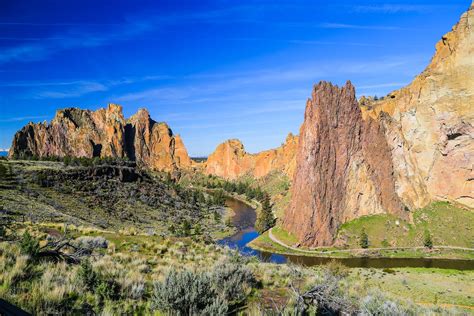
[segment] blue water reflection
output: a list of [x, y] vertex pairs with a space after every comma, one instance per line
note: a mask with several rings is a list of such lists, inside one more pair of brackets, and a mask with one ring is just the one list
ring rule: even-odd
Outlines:
[[256, 213], [254, 209], [241, 201], [234, 199], [228, 199], [225, 204], [234, 210], [234, 215], [232, 219], [233, 225], [238, 228], [238, 232], [231, 236], [218, 241], [218, 244], [227, 246], [230, 248], [239, 250], [242, 254], [250, 256], [258, 256], [263, 262], [284, 263], [287, 261], [286, 256], [257, 251], [247, 246], [247, 244], [259, 236], [259, 233], [255, 230], [254, 225], [256, 218]]

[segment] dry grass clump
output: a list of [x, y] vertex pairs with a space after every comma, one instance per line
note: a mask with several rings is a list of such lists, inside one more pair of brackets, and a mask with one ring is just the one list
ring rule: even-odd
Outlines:
[[79, 296], [82, 291], [82, 285], [77, 275], [77, 267], [73, 266], [69, 266], [63, 262], [61, 263], [47, 263], [42, 267], [43, 273], [40, 279], [32, 284], [31, 291], [31, 310], [38, 314], [68, 313], [67, 301]]

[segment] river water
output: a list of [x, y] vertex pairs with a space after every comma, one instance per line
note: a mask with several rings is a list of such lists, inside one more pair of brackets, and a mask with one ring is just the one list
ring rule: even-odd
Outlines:
[[233, 198], [228, 198], [226, 202], [227, 206], [233, 209], [235, 214], [232, 219], [233, 225], [238, 228], [238, 232], [231, 236], [218, 241], [219, 244], [228, 246], [233, 249], [238, 249], [242, 254], [247, 255], [258, 256], [262, 261], [277, 263], [293, 263], [307, 266], [320, 265], [335, 260], [349, 267], [380, 268], [415, 267], [452, 269], [463, 270], [474, 270], [474, 260], [457, 260], [441, 259], [419, 258], [337, 258], [315, 257], [292, 255], [284, 255], [266, 252], [257, 251], [247, 246], [248, 243], [259, 236], [259, 233], [255, 230], [254, 226], [256, 218], [256, 213], [254, 209], [245, 203]]

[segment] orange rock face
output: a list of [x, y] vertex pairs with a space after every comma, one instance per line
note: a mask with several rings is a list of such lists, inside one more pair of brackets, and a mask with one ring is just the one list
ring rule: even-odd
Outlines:
[[229, 140], [219, 145], [216, 149], [208, 158], [204, 168], [205, 173], [219, 176], [228, 179], [236, 179], [245, 175], [250, 175], [256, 178], [262, 177], [275, 170], [283, 172], [291, 177], [294, 171], [296, 164], [295, 156], [299, 137], [289, 134], [284, 144], [280, 147], [255, 154], [250, 154], [246, 152], [243, 145], [240, 141], [235, 139]]
[[20, 156], [35, 156], [40, 157], [55, 156], [62, 157], [66, 156], [77, 157], [110, 157], [123, 158], [127, 157], [140, 165], [157, 170], [171, 171], [177, 168], [184, 168], [190, 166], [191, 162], [180, 136], [174, 136], [167, 124], [163, 123], [158, 123], [151, 119], [147, 110], [141, 109], [127, 121], [123, 117], [121, 105], [109, 104], [107, 108], [93, 111], [70, 108], [58, 111], [50, 124], [44, 123], [36, 124], [30, 123], [16, 133], [9, 153], [10, 157]]

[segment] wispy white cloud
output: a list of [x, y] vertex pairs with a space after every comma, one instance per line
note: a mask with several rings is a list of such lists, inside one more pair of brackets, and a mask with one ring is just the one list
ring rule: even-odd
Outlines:
[[[258, 95], [254, 96], [259, 102], [259, 107], [247, 109], [240, 109], [237, 111], [230, 112], [226, 111], [217, 111], [207, 112], [200, 114], [186, 112], [178, 113], [170, 113], [160, 117], [160, 119], [169, 122], [198, 121], [213, 120], [230, 120], [250, 117], [254, 118], [258, 116], [264, 118], [266, 114], [279, 113], [302, 113], [305, 105], [303, 97], [299, 99], [291, 100], [267, 100], [263, 99]], [[181, 125], [184, 129], [189, 127], [191, 125], [187, 124], [185, 125]], [[242, 103], [241, 99], [236, 103]]]
[[359, 89], [371, 89], [384, 88], [399, 87], [404, 86], [408, 84], [407, 82], [395, 82], [391, 83], [387, 83], [370, 85], [363, 85], [356, 87]]
[[353, 11], [361, 13], [386, 13], [391, 14], [403, 12], [411, 12], [424, 13], [429, 11], [439, 9], [450, 5], [441, 5], [433, 4], [425, 5], [403, 4], [380, 4], [378, 5], [358, 5], [352, 7]]
[[[197, 129], [210, 129], [224, 127], [239, 127], [252, 126], [254, 126], [256, 122], [255, 120], [249, 121], [251, 120], [245, 121], [237, 120], [239, 121], [222, 121], [218, 122], [193, 124], [188, 124], [180, 126], [175, 126], [174, 128], [182, 130]], [[273, 125], [274, 124], [283, 123], [287, 122], [287, 118], [281, 118], [279, 119], [274, 118], [270, 119], [259, 119], [258, 122], [259, 125], [269, 124]], [[302, 105], [300, 109], [304, 109], [304, 105]], [[238, 115], [232, 118], [239, 118]]]
[[30, 90], [22, 94], [23, 98], [44, 99], [56, 99], [76, 97], [82, 96], [94, 92], [107, 91], [113, 87], [147, 81], [156, 81], [168, 79], [171, 77], [170, 76], [162, 75], [152, 75], [148, 76], [123, 78], [115, 80], [69, 80], [41, 81], [28, 81], [8, 82], [0, 83], [0, 88], [4, 87], [25, 88], [31, 88]]
[[412, 62], [416, 56], [401, 56], [394, 58], [385, 58], [380, 60], [357, 62], [343, 61], [335, 63], [302, 64], [289, 66], [281, 69], [264, 69], [246, 72], [231, 72], [200, 74], [188, 75], [188, 79], [198, 80], [198, 83], [186, 84], [142, 90], [128, 93], [114, 97], [114, 102], [172, 102], [176, 104], [194, 104], [219, 101], [228, 104], [234, 100], [267, 99], [282, 99], [283, 93], [286, 99], [304, 95], [304, 89], [290, 89], [277, 90], [261, 89], [261, 91], [254, 91], [250, 94], [246, 93], [244, 88], [262, 87], [281, 84], [286, 84], [298, 82], [315, 82], [330, 76], [345, 75], [349, 78], [353, 75], [384, 73], [389, 70], [403, 67]]
[[382, 47], [383, 45], [376, 44], [372, 43], [356, 42], [343, 41], [345, 42], [327, 41], [312, 40], [300, 39], [295, 39], [273, 38], [269, 38], [247, 37], [245, 38], [226, 38], [226, 40], [233, 41], [244, 41], [267, 42], [278, 42], [298, 44], [313, 45], [337, 46], [350, 46], [373, 47]]
[[61, 86], [80, 85], [85, 83], [96, 82], [100, 82], [107, 86], [112, 86], [124, 84], [128, 84], [147, 81], [155, 81], [169, 79], [174, 77], [167, 75], [147, 75], [149, 76], [131, 77], [125, 77], [117, 79], [111, 80], [86, 80], [82, 79], [72, 80], [55, 80], [47, 81], [43, 80], [33, 81], [22, 81], [4, 82], [0, 82], [0, 87], [32, 87], [55, 86]]
[[0, 122], [19, 122], [24, 121], [39, 120], [44, 119], [49, 117], [47, 116], [20, 116], [22, 117], [18, 117], [4, 118], [0, 119]]
[[47, 23], [27, 22], [0, 22], [0, 25], [17, 26], [100, 26], [121, 25], [117, 23], [92, 23], [88, 22], [80, 23]]
[[111, 42], [143, 33], [151, 29], [152, 25], [146, 21], [141, 22], [127, 23], [119, 25], [113, 24], [108, 29], [103, 31], [98, 37], [97, 34], [83, 31], [83, 26], [79, 27], [71, 28], [55, 36], [44, 38], [36, 43], [23, 44], [3, 49], [0, 53], [0, 64], [16, 61], [35, 61], [44, 59], [58, 52], [79, 47], [96, 47], [105, 45]]
[[58, 99], [65, 98], [78, 97], [89, 93], [102, 91], [106, 91], [110, 88], [103, 84], [96, 82], [81, 82], [69, 87], [70, 88], [60, 91], [48, 91], [38, 92], [33, 98], [40, 99]]
[[375, 30], [402, 30], [403, 28], [396, 26], [373, 25], [361, 25], [353, 24], [337, 23], [325, 22], [327, 23], [322, 23], [319, 25], [321, 28], [334, 29], [356, 29]]

